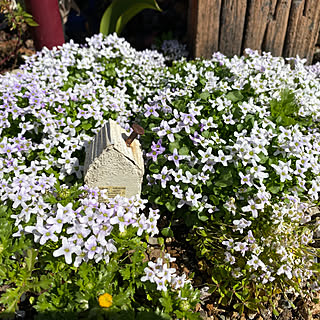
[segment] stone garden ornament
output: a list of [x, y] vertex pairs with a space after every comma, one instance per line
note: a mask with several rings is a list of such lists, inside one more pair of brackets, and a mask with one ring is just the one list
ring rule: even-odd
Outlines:
[[139, 141], [133, 139], [139, 134], [143, 134], [144, 130], [139, 126], [134, 123], [132, 135], [128, 136], [125, 130], [120, 127], [116, 122], [110, 119], [102, 129], [96, 135], [87, 148], [84, 168], [85, 176], [85, 183], [91, 188], [105, 189], [107, 197], [112, 198], [119, 194], [121, 196], [130, 197], [141, 193], [141, 187], [144, 171], [144, 163], [141, 148]]

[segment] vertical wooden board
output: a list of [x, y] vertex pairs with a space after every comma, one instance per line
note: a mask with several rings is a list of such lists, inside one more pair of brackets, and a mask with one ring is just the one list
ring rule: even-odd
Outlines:
[[220, 30], [219, 45], [219, 51], [228, 56], [239, 55], [241, 54], [245, 19], [247, 4], [247, 0], [224, 0], [222, 5], [221, 12]]
[[219, 32], [219, 21], [221, 4], [221, 0], [189, 0], [189, 18], [189, 35], [192, 39], [191, 41], [193, 49], [193, 55], [196, 57], [212, 58], [211, 57], [214, 52], [218, 50]]
[[276, 4], [275, 10], [272, 19], [268, 24], [263, 45], [263, 50], [268, 52], [270, 51], [275, 56], [282, 56], [287, 27], [288, 20], [291, 6], [291, 0], [278, 0]]
[[289, 16], [286, 35], [284, 48], [283, 51], [283, 55], [286, 57], [291, 57], [296, 55], [297, 54], [298, 46], [297, 40], [299, 39], [299, 29], [301, 16], [303, 15], [303, 11], [305, 3], [305, 0], [297, 0], [299, 1], [294, 0], [292, 2]]
[[[204, 6], [202, 9], [202, 18], [204, 22], [204, 28], [200, 32], [200, 36], [201, 34], [203, 39], [202, 44], [206, 49], [203, 50], [203, 56], [210, 59], [213, 53], [214, 52], [218, 51], [219, 37], [220, 20], [221, 0], [202, 0]], [[198, 49], [197, 56], [201, 55], [200, 49], [202, 50], [200, 45], [197, 49]]]
[[246, 27], [244, 31], [244, 38], [243, 43], [242, 50], [249, 48], [255, 50], [261, 50], [265, 32], [267, 27], [268, 18], [269, 14], [272, 9], [272, 0], [257, 0], [255, 1], [249, 1], [247, 10], [248, 14], [246, 18]]
[[307, 58], [307, 62], [310, 63], [312, 62], [313, 54], [318, 35], [319, 30], [320, 16], [320, 2], [317, 0], [301, 0], [299, 1], [295, 0], [292, 4], [288, 26], [288, 30], [287, 37], [285, 43], [285, 47], [283, 53], [286, 57], [299, 55], [302, 58]]
[[312, 63], [313, 56], [319, 32], [319, 28], [320, 22], [319, 24], [320, 16], [320, 2], [317, 0], [306, 0], [306, 6], [305, 13], [307, 20], [307, 28], [306, 33], [307, 35], [304, 40], [304, 45], [303, 47], [305, 51], [300, 53], [304, 56], [307, 58], [308, 63]]
[[189, 0], [188, 11], [188, 27], [187, 25], [188, 31], [187, 29], [188, 37], [188, 44], [192, 55], [194, 56], [195, 54], [195, 40], [197, 31], [198, 15], [198, 0]]

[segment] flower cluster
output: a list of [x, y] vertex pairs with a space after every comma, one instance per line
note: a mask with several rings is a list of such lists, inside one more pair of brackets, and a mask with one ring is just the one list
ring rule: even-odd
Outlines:
[[176, 260], [176, 258], [171, 257], [169, 253], [165, 253], [163, 258], [158, 258], [156, 262], [148, 261], [148, 267], [144, 268], [145, 276], [141, 277], [141, 281], [149, 281], [157, 285], [157, 290], [162, 291], [167, 291], [169, 286], [175, 290], [179, 290], [177, 289], [183, 288], [186, 283], [190, 283], [190, 280], [186, 280], [186, 275], [178, 276], [175, 268], [170, 268], [170, 263]]
[[[154, 51], [136, 52], [125, 40], [113, 35], [104, 38], [101, 34], [88, 39], [86, 47], [71, 42], [52, 50], [44, 49], [29, 59], [18, 74], [1, 76], [0, 91], [0, 200], [11, 208], [17, 235], [30, 232], [39, 245], [58, 244], [53, 256], [64, 256], [66, 261], [77, 266], [83, 261], [109, 261], [110, 255], [118, 249], [112, 235], [134, 228], [139, 237], [145, 232], [156, 235], [159, 211], [150, 209], [148, 214], [143, 211], [147, 200], [116, 198], [104, 203], [99, 199], [101, 192], [83, 187], [82, 193], [69, 202], [52, 199], [58, 193], [57, 184], [66, 190], [76, 182], [82, 183], [84, 155], [89, 142], [110, 117], [130, 133], [130, 122], [137, 121], [149, 132], [140, 138], [145, 152], [146, 172], [143, 194], [150, 202], [166, 208], [178, 219], [189, 226], [196, 225], [193, 245], [213, 264], [212, 270], [225, 266], [228, 279], [255, 281], [268, 285], [296, 282], [301, 286], [317, 277], [313, 267], [315, 252], [312, 247], [313, 233], [319, 232], [319, 224], [308, 208], [317, 204], [320, 187], [320, 110], [319, 81], [315, 68], [306, 68], [303, 60], [296, 58], [288, 61], [247, 49], [246, 56], [229, 58], [220, 53], [215, 53], [210, 60], [187, 61], [182, 59], [166, 67], [164, 56]], [[174, 284], [174, 272], [163, 259], [156, 263], [150, 262], [145, 279], [156, 282], [159, 290], [165, 290], [166, 283]]]
[[71, 42], [58, 49], [49, 50], [45, 48], [30, 58], [17, 74], [8, 74], [1, 76], [0, 95], [0, 200], [13, 208], [12, 217], [17, 230], [14, 235], [19, 236], [23, 233], [32, 233], [35, 241], [45, 246], [49, 240], [63, 245], [54, 252], [54, 256], [63, 255], [67, 263], [71, 263], [73, 254], [75, 255], [74, 265], [78, 267], [81, 262], [93, 259], [97, 262], [102, 260], [108, 261], [111, 253], [117, 250], [112, 237], [115, 226], [119, 232], [124, 232], [130, 226], [135, 229], [139, 237], [145, 232], [153, 235], [159, 233], [156, 224], [159, 217], [158, 210], [150, 209], [149, 214], [143, 212], [146, 201], [138, 198], [126, 199], [118, 197], [106, 203], [101, 202], [98, 190], [87, 190], [84, 185], [80, 198], [64, 204], [48, 201], [50, 195], [58, 195], [57, 186], [62, 181], [61, 188], [67, 190], [76, 180], [81, 183], [85, 150], [92, 137], [111, 116], [126, 129], [130, 130], [130, 116], [137, 112], [139, 100], [143, 96], [152, 93], [163, 78], [164, 59], [161, 55], [153, 51], [138, 52], [130, 47], [128, 43], [114, 35], [104, 38], [99, 34], [88, 40], [88, 46], [83, 47]]
[[[96, 263], [103, 259], [108, 263], [112, 252], [117, 252], [116, 244], [112, 237], [115, 226], [120, 233], [124, 233], [129, 226], [136, 227], [139, 237], [144, 232], [150, 233], [152, 236], [158, 233], [157, 222], [160, 216], [158, 211], [150, 208], [148, 217], [140, 211], [145, 209], [146, 200], [141, 199], [136, 196], [128, 199], [118, 196], [112, 199], [105, 198], [107, 202], [99, 202], [99, 197], [104, 195], [97, 189], [89, 189], [85, 188], [85, 192], [80, 197], [80, 204], [77, 208], [73, 208], [73, 203], [69, 203], [64, 206], [59, 203], [53, 206], [48, 205], [42, 209], [41, 214], [37, 214], [35, 225], [29, 225], [24, 228], [20, 226], [19, 231], [13, 236], [19, 236], [21, 232], [32, 233], [34, 237], [34, 242], [44, 245], [48, 241], [58, 242], [59, 239], [62, 240], [62, 246], [53, 252], [53, 256], [57, 257], [63, 255], [67, 264], [71, 264], [73, 260], [71, 255], [75, 254], [74, 266], [78, 267], [82, 261], [87, 261], [94, 259]], [[29, 211], [32, 211], [29, 205]]]
[[[319, 96], [316, 91], [320, 84], [311, 71], [304, 67], [303, 60], [295, 59], [293, 68], [281, 58], [276, 58], [266, 53], [261, 56], [255, 51], [247, 50], [247, 57], [229, 59], [220, 54], [214, 54], [211, 60], [190, 62], [180, 61], [173, 66], [174, 72], [168, 76], [170, 85], [144, 106], [145, 124], [152, 122], [153, 142], [146, 155], [149, 159], [146, 192], [151, 193], [166, 189], [155, 201], [166, 204], [166, 208], [182, 216], [191, 223], [196, 219], [214, 221], [201, 227], [222, 236], [218, 246], [223, 245], [224, 263], [229, 264], [235, 279], [249, 275], [265, 284], [285, 279], [289, 281], [294, 277], [303, 283], [316, 275], [312, 269], [316, 252], [308, 246], [313, 240], [313, 232], [319, 229], [317, 224], [307, 224], [311, 219], [310, 205], [318, 200], [320, 176], [319, 155], [320, 132], [318, 128], [319, 118]], [[147, 113], [156, 106], [157, 115]], [[208, 257], [216, 254], [211, 248], [205, 248], [209, 250]], [[195, 241], [200, 247], [199, 241], [198, 237]], [[303, 269], [308, 271], [303, 276]]]
[[163, 54], [166, 61], [170, 61], [179, 60], [179, 59], [188, 57], [189, 53], [186, 47], [186, 45], [181, 43], [177, 40], [165, 40], [160, 44], [162, 45], [158, 48], [155, 46], [152, 47], [155, 49], [159, 49], [159, 51]]

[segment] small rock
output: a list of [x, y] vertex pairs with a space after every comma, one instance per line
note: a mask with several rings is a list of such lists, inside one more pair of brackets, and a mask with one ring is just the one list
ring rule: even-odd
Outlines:
[[157, 245], [158, 243], [158, 241], [156, 237], [149, 237], [148, 243], [151, 245]]
[[15, 313], [16, 320], [17, 319], [25, 319], [26, 313], [25, 311], [21, 310], [17, 310]]

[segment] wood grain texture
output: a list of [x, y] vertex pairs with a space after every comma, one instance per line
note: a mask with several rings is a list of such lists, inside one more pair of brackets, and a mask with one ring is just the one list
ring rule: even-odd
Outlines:
[[287, 36], [285, 42], [285, 47], [283, 53], [286, 57], [299, 55], [302, 58], [306, 58], [308, 63], [312, 63], [313, 54], [318, 36], [320, 21], [320, 2], [317, 0], [293, 0], [288, 25]]
[[198, 13], [198, 0], [189, 0], [188, 11], [188, 23], [187, 27], [188, 39], [188, 43], [190, 49], [191, 47], [191, 53], [194, 57], [195, 55], [195, 40], [197, 35]]
[[219, 51], [228, 56], [239, 55], [241, 54], [242, 47], [242, 43], [247, 4], [247, 0], [224, 0], [222, 3], [221, 13], [220, 30], [219, 47]]
[[299, 40], [300, 34], [299, 29], [301, 28], [300, 23], [300, 18], [303, 14], [304, 4], [305, 6], [305, 0], [293, 0], [291, 6], [286, 35], [285, 43], [283, 53], [284, 56], [288, 57], [295, 56], [302, 44], [298, 42], [301, 38]]
[[270, 20], [268, 24], [265, 36], [262, 46], [263, 50], [268, 52], [270, 51], [275, 56], [282, 56], [286, 34], [287, 27], [288, 21], [291, 5], [291, 0], [278, 0], [275, 7], [274, 11], [269, 14]]
[[212, 54], [218, 50], [219, 34], [219, 28], [220, 24], [219, 21], [221, 4], [221, 0], [189, 0], [189, 15], [188, 19], [189, 21], [188, 32], [190, 40], [190, 43], [192, 43], [193, 53], [193, 57], [198, 57], [211, 58]]
[[246, 27], [244, 31], [244, 36], [242, 49], [249, 48], [256, 50], [261, 50], [269, 19], [270, 12], [274, 11], [276, 1], [268, 0], [257, 0], [253, 1], [249, 1], [247, 11], [246, 23]]
[[[311, 14], [308, 19], [308, 29], [311, 34], [308, 48], [306, 47], [308, 49], [305, 54], [306, 58], [307, 58], [307, 62], [311, 64], [312, 62], [316, 44], [319, 36], [320, 22], [320, 1], [308, 0], [307, 0], [307, 4], [311, 9]], [[310, 1], [310, 6], [309, 4]]]
[[311, 63], [319, 31], [320, 9], [320, 2], [316, 0], [306, 0], [305, 10], [304, 11], [305, 29], [304, 31], [305, 35], [302, 47], [300, 54], [303, 57], [307, 58], [308, 62]]
[[282, 56], [289, 57], [298, 55], [303, 58], [307, 58], [308, 62], [311, 63], [320, 27], [320, 0], [189, 0], [189, 24], [188, 29], [189, 39], [194, 57], [210, 58], [213, 52], [219, 51], [228, 56], [241, 55], [246, 47], [262, 51], [269, 51], [275, 56]]

